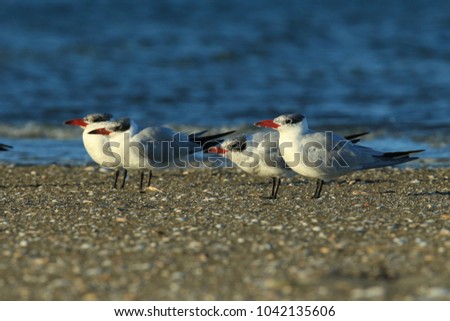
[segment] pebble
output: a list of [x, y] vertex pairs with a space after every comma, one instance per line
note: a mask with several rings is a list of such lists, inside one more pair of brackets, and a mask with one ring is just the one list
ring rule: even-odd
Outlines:
[[[336, 180], [324, 186], [325, 191], [321, 200], [311, 200], [312, 184], [296, 177], [291, 185], [283, 184], [279, 199], [273, 202], [259, 197], [267, 195], [270, 185], [267, 180], [242, 173], [237, 176], [234, 170], [199, 171], [185, 176], [181, 171], [161, 171], [154, 185], [165, 193], [139, 193], [138, 184], [139, 174], [130, 171], [129, 184], [121, 191], [112, 190], [113, 173], [90, 169], [85, 171], [77, 167], [5, 167], [0, 165], [2, 176], [0, 223], [0, 271], [8, 271], [8, 282], [1, 282], [0, 299], [8, 300], [298, 300], [449, 300], [448, 275], [450, 241], [448, 191], [449, 169], [396, 170], [386, 169], [359, 172], [348, 176], [350, 181], [359, 180], [353, 186]], [[41, 188], [29, 184], [32, 171]], [[352, 193], [363, 187], [365, 193]], [[421, 184], [408, 184], [417, 179]], [[69, 186], [63, 185], [66, 181], [74, 182]], [[359, 182], [374, 181], [368, 185]]]
[[394, 244], [395, 243], [399, 245], [403, 245], [407, 243], [409, 241], [405, 238], [401, 237], [397, 238], [394, 238], [393, 242], [394, 240]]
[[425, 300], [444, 300], [448, 301], [450, 298], [450, 291], [448, 288], [440, 287], [430, 287], [432, 288], [421, 289], [422, 299]]
[[357, 300], [383, 300], [386, 292], [384, 288], [380, 286], [375, 286], [364, 289], [360, 288], [351, 291], [351, 295], [352, 299]]

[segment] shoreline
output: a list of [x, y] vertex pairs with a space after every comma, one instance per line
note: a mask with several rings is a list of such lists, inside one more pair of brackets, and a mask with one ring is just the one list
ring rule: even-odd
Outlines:
[[93, 166], [21, 166], [0, 165], [0, 197], [3, 203], [0, 219], [0, 299], [5, 300], [450, 300], [450, 235], [449, 168], [417, 169], [383, 169], [364, 171], [341, 177], [325, 185], [320, 200], [311, 199], [315, 182], [300, 177], [282, 181], [277, 201], [261, 198], [270, 194], [271, 178], [254, 177], [233, 169], [205, 170], [176, 170], [156, 172], [152, 182], [154, 189], [139, 194], [139, 174], [131, 171], [125, 190], [112, 190], [113, 173], [106, 173]]

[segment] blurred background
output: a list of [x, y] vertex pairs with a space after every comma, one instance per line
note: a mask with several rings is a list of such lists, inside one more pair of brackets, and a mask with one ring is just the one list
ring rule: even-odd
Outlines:
[[0, 162], [22, 164], [87, 164], [90, 160], [81, 143], [81, 130], [63, 125], [63, 121], [96, 112], [108, 112], [117, 117], [130, 116], [143, 125], [169, 125], [181, 130], [209, 129], [214, 130], [234, 128], [251, 131], [253, 122], [288, 112], [298, 112], [307, 116], [311, 128], [335, 130], [342, 134], [368, 130], [372, 134], [364, 141], [365, 145], [385, 150], [426, 148], [419, 166], [449, 166], [450, 160], [450, 2], [446, 0], [311, 1], [227, 0], [196, 1], [192, 0], [148, 1], [136, 0], [0, 0], [0, 142], [15, 145], [12, 151], [0, 154]]

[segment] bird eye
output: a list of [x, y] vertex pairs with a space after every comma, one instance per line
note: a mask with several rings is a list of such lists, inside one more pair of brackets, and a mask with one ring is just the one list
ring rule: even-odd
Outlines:
[[288, 124], [292, 123], [292, 119], [288, 118], [289, 119], [286, 119], [285, 123]]
[[241, 151], [245, 149], [246, 147], [246, 142], [242, 143], [238, 141], [237, 141], [230, 144], [227, 149], [235, 151]]

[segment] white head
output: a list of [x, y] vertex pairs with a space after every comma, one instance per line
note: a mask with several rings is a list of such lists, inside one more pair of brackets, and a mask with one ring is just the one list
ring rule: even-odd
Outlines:
[[92, 134], [108, 136], [116, 134], [121, 134], [126, 132], [130, 130], [131, 128], [131, 122], [129, 118], [125, 118], [115, 121], [108, 122], [105, 127], [95, 129], [89, 132], [88, 134]]
[[80, 128], [85, 128], [89, 125], [96, 123], [104, 122], [112, 120], [113, 116], [111, 114], [103, 113], [96, 113], [94, 114], [90, 114], [82, 118], [78, 118], [66, 121], [64, 123], [68, 125], [82, 127]]
[[220, 145], [209, 148], [208, 151], [210, 153], [214, 153], [222, 155], [227, 158], [231, 160], [233, 159], [233, 154], [242, 154], [242, 152], [246, 150], [247, 146], [247, 144], [246, 135], [238, 135], [226, 140], [220, 144]]
[[88, 132], [100, 128], [104, 127], [112, 121], [112, 115], [104, 113], [97, 113], [95, 114], [90, 114], [82, 118], [73, 119], [65, 122], [65, 124], [73, 126], [77, 126], [84, 129], [82, 137], [83, 137], [83, 142], [86, 150], [92, 159], [102, 166], [105, 156], [103, 151], [104, 145], [108, 140], [108, 136], [93, 135], [89, 135]]

